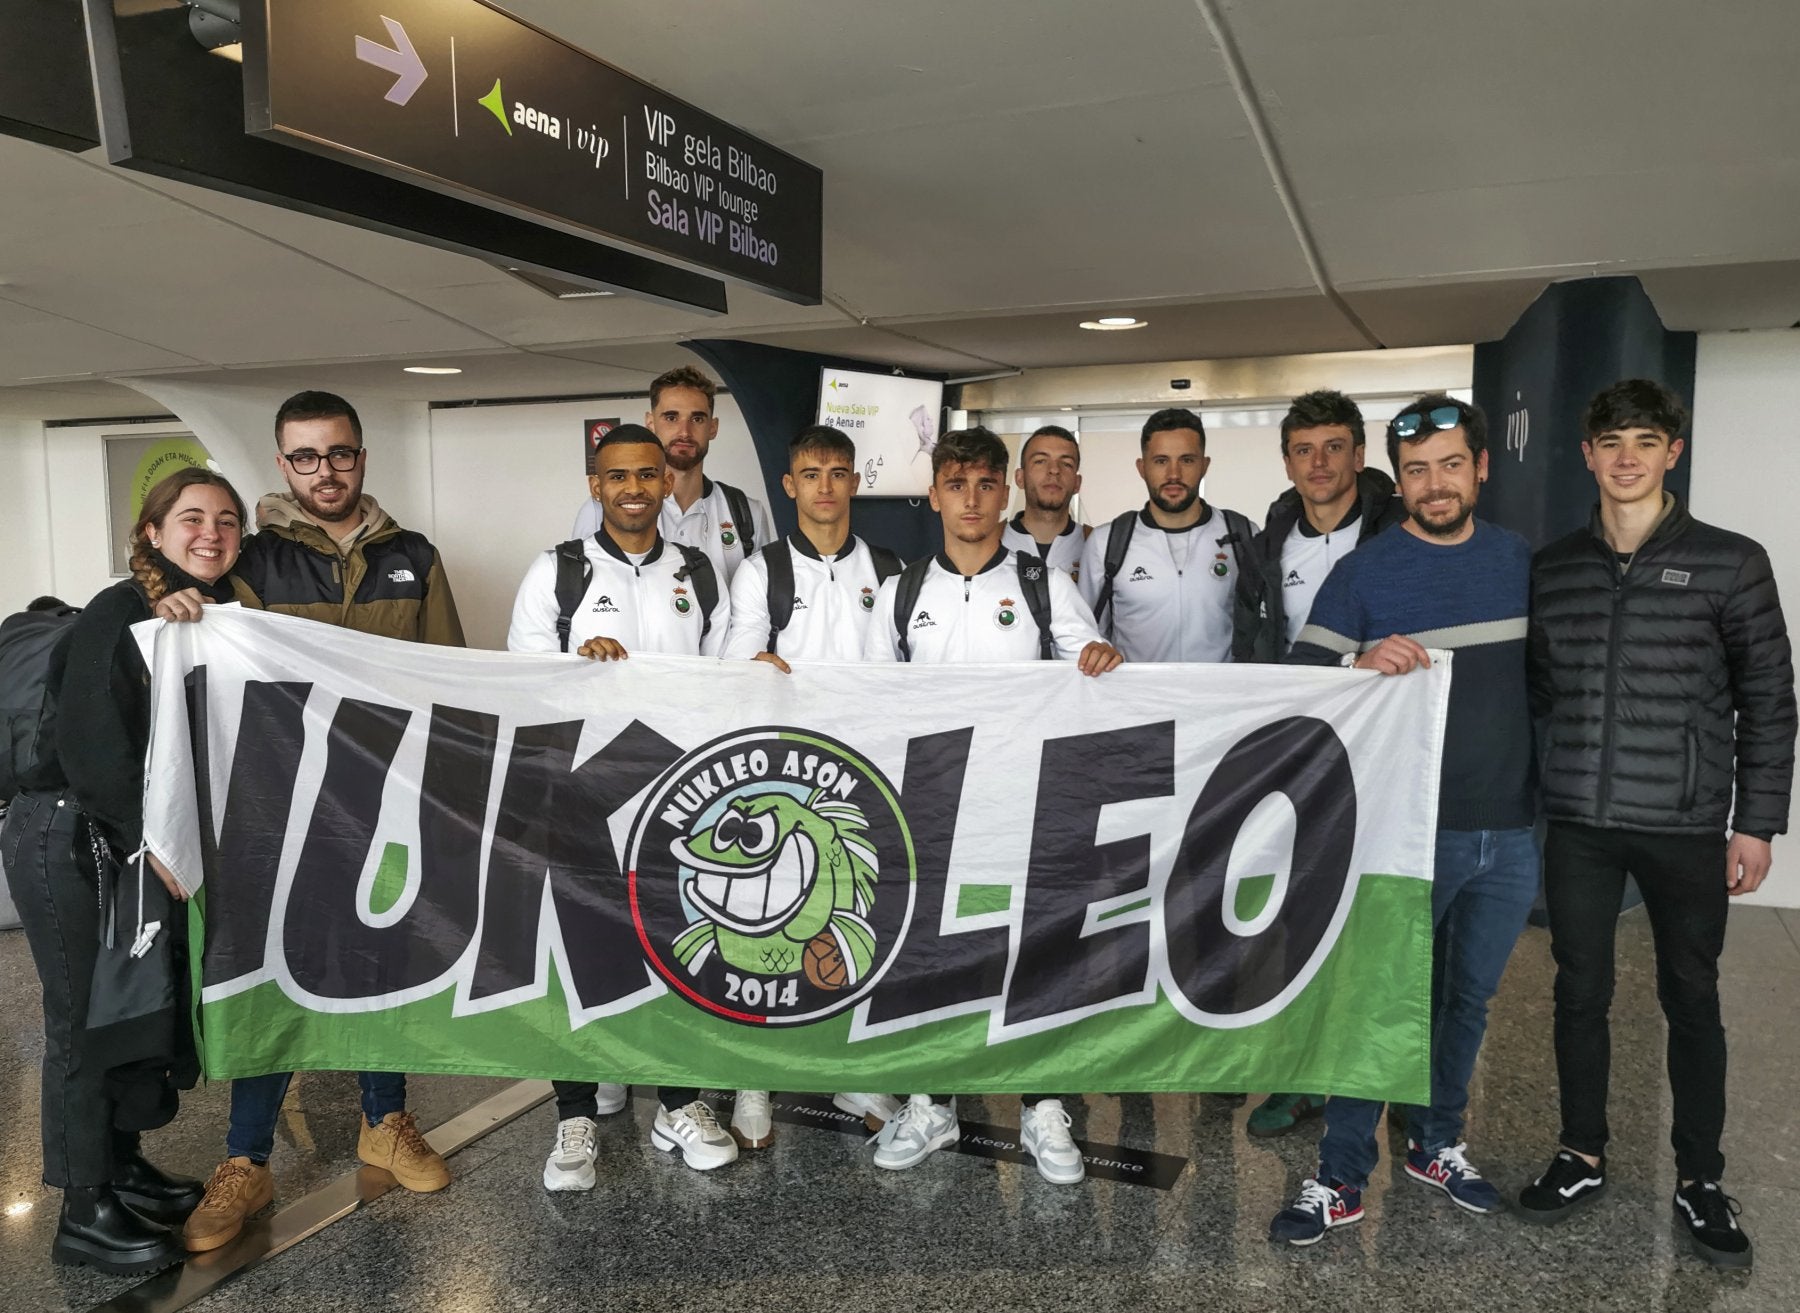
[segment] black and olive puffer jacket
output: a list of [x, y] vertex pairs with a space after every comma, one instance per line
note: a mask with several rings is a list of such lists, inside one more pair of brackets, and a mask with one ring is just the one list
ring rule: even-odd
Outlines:
[[1544, 728], [1540, 751], [1545, 814], [1550, 818], [1604, 827], [1659, 832], [1737, 832], [1764, 838], [1785, 831], [1794, 766], [1796, 707], [1791, 649], [1768, 554], [1749, 538], [1698, 521], [1668, 494], [1663, 517], [1627, 565], [1605, 540], [1597, 511], [1588, 527], [1544, 547], [1533, 559], [1529, 665], [1533, 714]]

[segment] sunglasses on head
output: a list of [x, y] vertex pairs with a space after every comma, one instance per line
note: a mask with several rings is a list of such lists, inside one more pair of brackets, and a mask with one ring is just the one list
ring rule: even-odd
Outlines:
[[1426, 428], [1439, 431], [1448, 430], [1456, 427], [1463, 422], [1463, 413], [1459, 407], [1452, 405], [1442, 405], [1423, 412], [1417, 411], [1405, 411], [1390, 420], [1389, 430], [1392, 435], [1401, 439], [1409, 439], [1417, 435]]

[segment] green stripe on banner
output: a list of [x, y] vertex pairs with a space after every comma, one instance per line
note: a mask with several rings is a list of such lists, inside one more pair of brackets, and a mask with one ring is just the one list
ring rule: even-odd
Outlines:
[[1429, 1100], [1430, 884], [1410, 877], [1364, 875], [1341, 934], [1318, 973], [1284, 1009], [1264, 1021], [1233, 1029], [1194, 1024], [1161, 996], [1033, 1034], [991, 1042], [989, 1010], [849, 1043], [849, 1014], [808, 1025], [757, 1027], [733, 1024], [669, 994], [571, 1031], [562, 989], [553, 977], [547, 996], [476, 1015], [452, 1016], [453, 990], [399, 1007], [329, 1015], [308, 1011], [267, 982], [201, 1007], [206, 1073], [215, 1079], [294, 1069], [359, 1070], [568, 1078], [794, 1091], [852, 1088], [990, 1093], [1058, 1089], [1119, 1092], [1302, 1089], [1414, 1104]]
[[963, 884], [959, 888], [956, 914], [959, 919], [983, 915], [1003, 913], [1009, 910], [1012, 899], [1012, 887], [1008, 885], [984, 884]]

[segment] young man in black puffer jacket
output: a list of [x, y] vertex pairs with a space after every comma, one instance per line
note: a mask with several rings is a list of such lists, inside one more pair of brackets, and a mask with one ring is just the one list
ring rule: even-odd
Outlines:
[[1595, 1199], [1605, 1188], [1606, 1113], [1615, 927], [1627, 874], [1639, 884], [1654, 936], [1660, 999], [1666, 1016], [1678, 1179], [1674, 1213], [1696, 1254], [1719, 1267], [1750, 1267], [1752, 1244], [1735, 1220], [1736, 1204], [1721, 1191], [1726, 1052], [1716, 983], [1730, 897], [1755, 891], [1770, 869], [1772, 835], [1785, 831], [1794, 764], [1796, 709], [1790, 644], [1767, 552], [1753, 540], [1697, 521], [1662, 485], [1682, 453], [1686, 412], [1674, 394], [1655, 382], [1630, 379], [1600, 392], [1586, 411], [1583, 449], [1601, 494], [1591, 525], [1542, 549], [1534, 559], [1528, 657], [1533, 711], [1542, 726], [1543, 804], [1549, 822], [1544, 887], [1556, 962], [1555, 1041], [1562, 1109], [1560, 1148], [1546, 1173], [1520, 1196], [1525, 1221], [1554, 1222]]

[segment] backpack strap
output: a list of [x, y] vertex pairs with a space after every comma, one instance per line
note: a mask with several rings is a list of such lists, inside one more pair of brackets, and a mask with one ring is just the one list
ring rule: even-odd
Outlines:
[[873, 564], [878, 586], [889, 578], [899, 574], [904, 570], [904, 564], [898, 555], [884, 547], [866, 543]]
[[718, 577], [710, 559], [700, 548], [681, 543], [668, 543], [679, 551], [685, 563], [676, 574], [676, 579], [691, 582], [702, 611], [702, 641], [710, 631], [712, 615], [719, 601], [720, 595]]
[[745, 556], [749, 556], [756, 548], [755, 538], [756, 527], [749, 499], [743, 491], [721, 481], [718, 486], [724, 495], [733, 518], [733, 524]]
[[1231, 549], [1240, 581], [1246, 576], [1244, 552], [1254, 541], [1255, 534], [1247, 518], [1234, 510], [1220, 508], [1228, 532], [1219, 541], [1221, 545], [1228, 545]]
[[555, 597], [558, 609], [556, 624], [560, 650], [566, 654], [570, 649], [572, 619], [586, 592], [592, 577], [592, 566], [586, 555], [584, 539], [572, 539], [558, 544], [554, 549], [556, 560]]
[[765, 651], [773, 654], [777, 652], [778, 636], [788, 625], [792, 617], [794, 603], [795, 575], [791, 544], [784, 538], [766, 545], [760, 553], [767, 572], [767, 605], [770, 627]]
[[1039, 659], [1052, 660], [1055, 656], [1048, 574], [1048, 567], [1042, 559], [1029, 553], [1017, 552], [1015, 562], [1022, 592], [1039, 632]]
[[908, 626], [933, 560], [925, 557], [902, 570], [899, 575], [895, 597], [893, 620], [901, 660], [911, 662], [912, 656], [908, 632]]
[[1112, 605], [1115, 578], [1122, 566], [1129, 549], [1139, 512], [1129, 511], [1116, 517], [1111, 523], [1103, 560], [1103, 579], [1094, 610], [1096, 617], [1105, 627], [1106, 636], [1110, 642], [1114, 636]]

